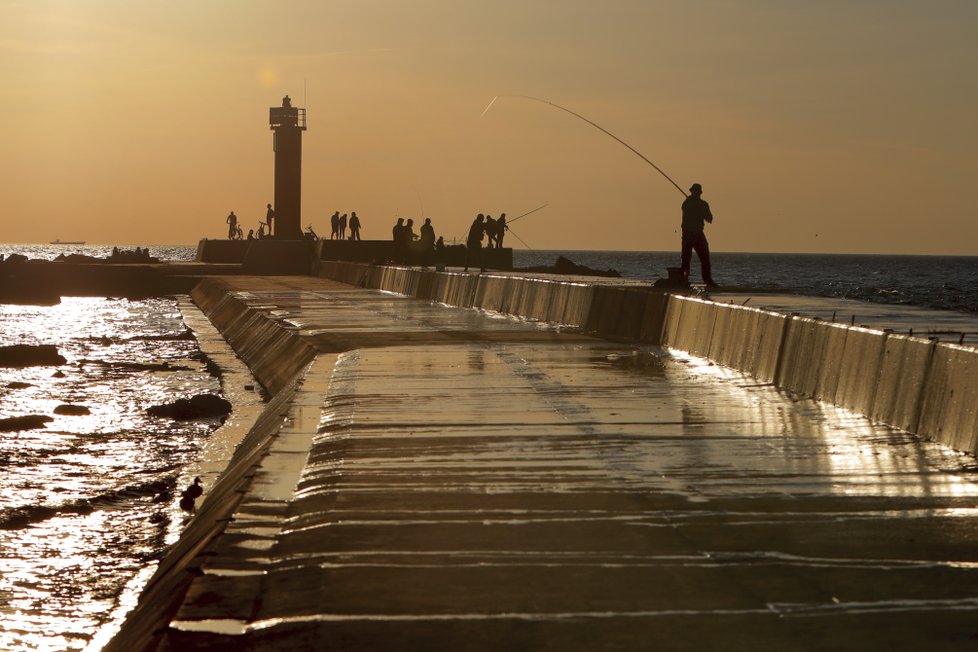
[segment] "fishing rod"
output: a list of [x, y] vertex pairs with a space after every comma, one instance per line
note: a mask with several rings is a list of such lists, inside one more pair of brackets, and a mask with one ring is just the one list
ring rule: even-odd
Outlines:
[[498, 95], [494, 97], [481, 114], [480, 118], [486, 114], [499, 97], [514, 97], [532, 100], [555, 107], [572, 115], [580, 119], [604, 133], [623, 145], [650, 165], [682, 193], [684, 197], [688, 196], [686, 192], [670, 177], [659, 167], [640, 152], [624, 141], [599, 125], [585, 117], [567, 108], [544, 99], [525, 95], [510, 94], [506, 95]]
[[533, 213], [538, 211], [548, 206], [550, 202], [547, 202], [542, 205], [512, 219], [507, 221], [507, 225]]

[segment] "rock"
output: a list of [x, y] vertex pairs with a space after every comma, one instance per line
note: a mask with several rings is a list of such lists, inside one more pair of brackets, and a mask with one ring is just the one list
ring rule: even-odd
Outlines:
[[230, 402], [216, 395], [210, 394], [200, 394], [188, 399], [179, 399], [175, 402], [151, 407], [147, 409], [147, 413], [153, 416], [168, 417], [179, 420], [185, 420], [214, 417], [225, 417], [231, 412], [232, 406]]
[[39, 415], [33, 414], [24, 416], [6, 418], [0, 419], [0, 432], [10, 432], [27, 430], [31, 430], [43, 427], [48, 422], [53, 421], [53, 418], [45, 415]]
[[68, 404], [58, 405], [54, 410], [54, 413], [60, 415], [77, 416], [90, 415], [91, 413], [89, 408], [85, 406]]
[[7, 384], [7, 389], [22, 389], [34, 386], [32, 384], [20, 381], [14, 381]]
[[520, 268], [519, 271], [550, 273], [566, 275], [596, 276], [607, 277], [621, 277], [621, 274], [616, 270], [598, 270], [582, 265], [577, 264], [570, 260], [562, 256], [558, 256], [553, 266], [535, 266]]
[[66, 377], [66, 374], [62, 371], [61, 370], [57, 370], [52, 374], [52, 378], [62, 378]]
[[12, 253], [7, 256], [4, 262], [6, 264], [10, 264], [25, 263], [29, 260], [27, 256], [20, 254], [16, 253]]
[[12, 367], [19, 368], [31, 366], [57, 366], [67, 363], [66, 359], [59, 354], [55, 345], [14, 345], [0, 347], [0, 367]]

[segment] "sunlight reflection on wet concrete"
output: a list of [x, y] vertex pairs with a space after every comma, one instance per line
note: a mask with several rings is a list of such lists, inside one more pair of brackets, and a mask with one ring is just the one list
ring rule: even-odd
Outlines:
[[[480, 313], [298, 279], [262, 289], [238, 279], [239, 299], [303, 335], [323, 352], [292, 405], [281, 432], [281, 450], [266, 457], [237, 518], [207, 558], [166, 638], [167, 647], [292, 649], [297, 647], [457, 649], [461, 648], [788, 649], [834, 648], [954, 649], [977, 636], [978, 476], [974, 459], [812, 400], [800, 400], [699, 359], [650, 347], [639, 349]], [[295, 490], [283, 491], [287, 478], [295, 478]]]

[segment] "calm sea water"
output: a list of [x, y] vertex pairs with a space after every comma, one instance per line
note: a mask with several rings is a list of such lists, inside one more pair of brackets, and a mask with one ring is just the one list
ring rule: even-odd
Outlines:
[[[184, 517], [173, 505], [185, 478], [182, 472], [216, 422], [177, 422], [148, 418], [145, 407], [206, 391], [218, 392], [219, 384], [196, 358], [196, 342], [179, 338], [185, 329], [174, 300], [129, 301], [104, 298], [65, 298], [60, 305], [49, 307], [0, 305], [0, 344], [56, 344], [69, 362], [57, 368], [0, 369], [0, 417], [42, 413], [55, 418], [42, 429], [0, 435], [0, 554], [5, 568], [0, 579], [0, 650], [70, 650], [83, 648], [116, 607], [124, 589], [153, 567], [153, 559], [179, 534]], [[714, 276], [723, 286], [901, 304], [973, 313], [978, 310], [978, 257], [747, 254], [714, 253]], [[624, 277], [651, 281], [666, 275], [666, 267], [679, 265], [677, 252], [635, 252], [516, 250], [513, 261], [517, 267], [553, 264], [559, 254], [593, 268], [618, 270]], [[54, 259], [60, 252], [107, 256], [112, 246], [0, 245], [0, 254], [20, 253], [36, 259]], [[194, 246], [149, 247], [151, 254], [165, 260], [193, 260]], [[143, 372], [126, 367], [132, 362], [168, 363], [188, 369], [169, 372]], [[90, 416], [55, 416], [53, 408], [62, 403], [84, 405], [92, 411]], [[698, 264], [694, 257], [693, 280], [698, 280]]]

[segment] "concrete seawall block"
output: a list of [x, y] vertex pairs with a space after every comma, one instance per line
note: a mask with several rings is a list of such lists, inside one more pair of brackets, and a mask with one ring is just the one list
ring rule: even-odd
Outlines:
[[431, 301], [432, 288], [435, 276], [435, 273], [430, 271], [422, 271], [420, 274], [418, 284], [415, 292], [415, 296], [420, 299], [427, 301]]
[[275, 395], [294, 380], [296, 376], [315, 356], [314, 349], [302, 341], [296, 332], [269, 318], [262, 311], [250, 309], [245, 301], [228, 292], [225, 284], [216, 280], [205, 280], [196, 287], [191, 295], [197, 305], [223, 334], [236, 353], [249, 367], [256, 378], [270, 394]]
[[600, 285], [595, 287], [590, 309], [585, 326], [589, 330], [602, 334], [609, 334], [613, 332], [619, 319], [624, 298], [624, 294], [620, 288]]
[[642, 325], [644, 321], [647, 303], [655, 296], [662, 296], [657, 293], [652, 293], [645, 289], [639, 288], [619, 288], [622, 298], [620, 311], [617, 321], [609, 332], [611, 337], [628, 341], [638, 341], [641, 336]]
[[753, 335], [748, 341], [748, 351], [745, 355], [743, 369], [763, 382], [773, 383], [774, 381], [786, 327], [789, 321], [789, 317], [785, 315], [761, 310], [750, 310], [757, 314], [757, 322], [753, 329]]
[[978, 454], [978, 350], [968, 347], [942, 343], [935, 347], [926, 384], [923, 392], [918, 430], [920, 434], [936, 439], [956, 449]]
[[685, 298], [678, 295], [670, 295], [667, 303], [663, 329], [662, 346], [675, 346], [684, 307], [686, 304]]
[[536, 287], [536, 291], [532, 301], [529, 306], [528, 316], [533, 319], [541, 321], [545, 321], [548, 319], [549, 309], [557, 282], [548, 280], [544, 280], [535, 282]]
[[556, 282], [552, 288], [550, 302], [546, 316], [546, 320], [550, 322], [563, 323], [564, 313], [565, 312], [570, 284], [563, 282]]
[[744, 369], [744, 354], [747, 348], [752, 332], [752, 326], [756, 325], [756, 319], [751, 319], [753, 313], [739, 307], [728, 304], [717, 304], [714, 326], [714, 334], [711, 340], [708, 357], [719, 364], [736, 369]]
[[497, 276], [490, 276], [482, 275], [478, 282], [475, 300], [475, 307], [486, 310], [497, 312], [501, 312], [502, 299], [505, 288], [506, 277]]
[[811, 396], [820, 400], [834, 402], [840, 397], [848, 397], [849, 386], [851, 382], [839, 388], [844, 370], [851, 370], [852, 366], [848, 357], [859, 352], [859, 347], [849, 348], [849, 338], [851, 330], [848, 326], [831, 322], [819, 322], [819, 329], [824, 331], [824, 342], [820, 361], [818, 365], [818, 375], [815, 388]]
[[674, 334], [669, 334], [673, 341], [668, 346], [697, 355], [704, 356], [708, 355], [717, 313], [716, 305], [712, 302], [686, 297], [678, 298], [682, 303], [682, 309], [678, 316]]
[[568, 284], [567, 291], [566, 300], [563, 311], [563, 317], [559, 321], [565, 324], [581, 328], [585, 326], [591, 307], [591, 303], [593, 298], [594, 286], [582, 284]]
[[538, 283], [528, 279], [518, 279], [519, 291], [516, 293], [517, 303], [513, 305], [512, 314], [525, 318], [529, 316], [529, 313], [538, 288]]
[[876, 391], [872, 408], [868, 415], [873, 419], [901, 429], [913, 432], [917, 432], [922, 398], [927, 382], [927, 378], [936, 344], [928, 340], [901, 335], [890, 334], [885, 341]]
[[638, 336], [639, 341], [660, 345], [663, 338], [663, 330], [667, 308], [671, 295], [664, 293], [650, 293], [647, 297]]
[[815, 396], [823, 360], [822, 356], [829, 331], [824, 322], [813, 319], [793, 316], [787, 327], [780, 357], [775, 384], [790, 391], [806, 396]]
[[888, 333], [862, 328], [846, 328], [847, 332], [837, 378], [837, 385], [834, 398], [825, 397], [836, 404], [863, 414], [869, 414], [872, 409], [879, 380], [880, 369]]

